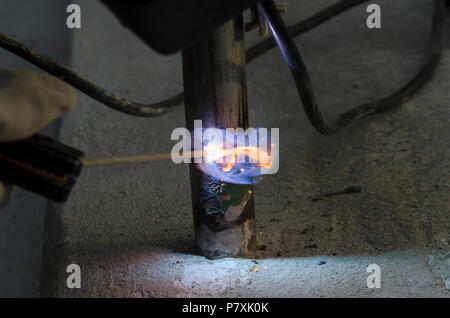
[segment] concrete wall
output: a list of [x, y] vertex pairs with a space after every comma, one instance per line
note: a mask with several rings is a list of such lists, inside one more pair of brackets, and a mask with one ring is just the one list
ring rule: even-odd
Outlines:
[[[8, 207], [0, 212], [0, 297], [35, 297], [39, 295], [40, 269], [42, 254], [44, 220], [47, 206], [47, 200], [17, 188], [12, 201]], [[0, 31], [14, 36], [63, 63], [68, 63], [70, 54], [70, 34], [65, 25], [67, 0], [2, 0], [0, 12]], [[0, 68], [29, 68], [36, 69], [32, 65], [9, 53], [0, 49]], [[43, 133], [53, 137], [58, 135], [60, 123], [57, 122], [44, 129]]]
[[[431, 271], [428, 262], [433, 248], [448, 249], [449, 219], [447, 195], [449, 188], [449, 150], [444, 141], [448, 135], [449, 68], [450, 58], [447, 50], [434, 80], [415, 98], [398, 110], [355, 124], [340, 134], [327, 138], [316, 133], [304, 115], [291, 77], [278, 50], [273, 50], [248, 66], [250, 123], [254, 126], [280, 127], [281, 169], [277, 175], [267, 177], [255, 189], [259, 249], [247, 258], [229, 259], [211, 262], [194, 253], [188, 167], [169, 162], [88, 169], [83, 172], [69, 202], [64, 206], [50, 210], [46, 230], [46, 253], [42, 285], [43, 296], [161, 297], [208, 296], [449, 296], [443, 285], [446, 276]], [[298, 39], [323, 109], [330, 119], [353, 106], [391, 93], [414, 75], [422, 63], [430, 32], [432, 1], [414, 0], [380, 1], [383, 9], [383, 30], [368, 30], [365, 25], [366, 7], [359, 7]], [[83, 29], [74, 33], [74, 69], [117, 93], [136, 100], [150, 102], [170, 96], [182, 89], [180, 56], [163, 57], [156, 54], [118, 24], [110, 13], [95, 1], [79, 1], [83, 9]], [[81, 94], [77, 110], [66, 118], [62, 136], [64, 141], [85, 151], [92, 158], [167, 152], [171, 149], [170, 135], [173, 129], [184, 126], [184, 112], [181, 108], [160, 118], [138, 119], [113, 112]], [[286, 18], [291, 24], [335, 1], [317, 1], [289, 1], [290, 11]], [[380, 264], [384, 278], [382, 290], [368, 290], [366, 284], [366, 266], [372, 263]], [[71, 290], [66, 287], [66, 266], [73, 263], [80, 265], [82, 272], [82, 289]], [[325, 193], [337, 192], [355, 184], [362, 187], [361, 194], [341, 195], [314, 200]], [[247, 35], [248, 44], [260, 40], [256, 31]], [[445, 265], [448, 258], [444, 255], [439, 262]], [[317, 265], [323, 259], [326, 265]]]
[[[291, 77], [278, 51], [274, 50], [248, 66], [250, 122], [254, 126], [279, 127], [281, 131], [281, 169], [277, 175], [268, 177], [255, 189], [259, 248], [247, 258], [209, 261], [194, 253], [188, 168], [168, 162], [84, 170], [69, 202], [63, 206], [48, 204], [45, 200], [23, 191], [18, 191], [11, 205], [0, 214], [0, 296], [38, 296], [44, 213], [47, 208], [41, 290], [43, 296], [131, 296], [135, 297], [232, 296], [435, 296], [448, 297], [450, 222], [448, 202], [450, 155], [446, 141], [448, 137], [450, 56], [447, 50], [436, 76], [422, 92], [400, 109], [354, 125], [341, 134], [328, 138], [318, 135], [312, 128], [301, 109]], [[411, 77], [421, 65], [429, 36], [431, 1], [416, 0], [379, 1], [383, 9], [383, 30], [371, 32], [365, 28], [365, 7], [359, 7], [298, 39], [323, 109], [331, 119], [355, 105], [390, 93]], [[180, 56], [162, 57], [153, 52], [120, 25], [110, 13], [96, 1], [79, 0], [83, 14], [83, 28], [74, 32], [73, 53], [75, 70], [119, 94], [140, 101], [157, 101], [182, 90]], [[61, 139], [65, 142], [84, 151], [92, 158], [137, 154], [167, 152], [171, 149], [170, 135], [173, 129], [184, 126], [184, 112], [181, 108], [163, 117], [152, 119], [137, 119], [113, 112], [80, 93], [77, 110], [65, 118]], [[64, 26], [66, 0], [4, 0], [0, 13], [0, 30], [7, 31], [61, 61], [67, 62], [69, 33]], [[304, 1], [290, 0], [287, 21], [293, 23], [334, 2], [330, 0]], [[380, 264], [383, 277], [382, 290], [367, 290], [365, 266], [372, 263]], [[82, 267], [82, 289], [69, 291], [66, 286], [66, 265], [77, 263]], [[0, 67], [30, 66], [11, 55], [0, 51]], [[337, 192], [355, 184], [362, 187], [361, 194], [341, 195], [314, 200], [325, 193]], [[249, 44], [261, 40], [254, 31], [246, 36]], [[55, 125], [48, 133], [58, 133]]]

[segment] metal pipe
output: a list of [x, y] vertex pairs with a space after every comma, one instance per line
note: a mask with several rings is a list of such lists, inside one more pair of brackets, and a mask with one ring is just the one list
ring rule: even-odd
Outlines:
[[[246, 129], [248, 125], [246, 70], [243, 17], [239, 16], [211, 32], [205, 37], [191, 47], [183, 51], [183, 66], [187, 128], [194, 131], [194, 120], [202, 120], [203, 128], [241, 128]], [[195, 164], [191, 164], [190, 169], [193, 211], [196, 242], [199, 252], [206, 257], [212, 259], [244, 255], [254, 246], [255, 220], [254, 201], [252, 187], [248, 185], [242, 185], [230, 184], [213, 179], [196, 168]]]

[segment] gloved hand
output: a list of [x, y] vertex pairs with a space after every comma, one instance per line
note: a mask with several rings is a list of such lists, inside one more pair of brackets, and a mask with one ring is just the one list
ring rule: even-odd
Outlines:
[[[8, 70], [0, 69], [0, 142], [10, 142], [25, 139], [33, 135], [57, 118], [62, 116], [73, 109], [76, 103], [76, 95], [73, 89], [69, 85], [54, 77], [44, 74], [22, 69], [18, 70]], [[0, 182], [0, 209], [6, 205], [13, 192], [13, 186]]]

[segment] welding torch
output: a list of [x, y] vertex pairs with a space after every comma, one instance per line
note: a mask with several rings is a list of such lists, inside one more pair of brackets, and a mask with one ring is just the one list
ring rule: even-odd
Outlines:
[[[62, 203], [66, 202], [78, 176], [84, 167], [95, 167], [137, 163], [171, 160], [171, 153], [135, 156], [115, 158], [88, 160], [83, 152], [42, 135], [37, 134], [24, 140], [14, 142], [0, 143], [0, 180], [7, 183], [15, 185], [27, 190], [43, 196], [58, 203]], [[203, 151], [193, 151], [183, 155], [184, 158], [188, 158], [203, 157]]]
[[45, 197], [56, 202], [62, 203], [66, 201], [83, 167], [85, 156], [83, 152], [63, 144], [57, 141], [42, 135], [37, 134], [27, 139], [13, 142], [0, 143], [0, 180], [7, 183], [12, 184]]

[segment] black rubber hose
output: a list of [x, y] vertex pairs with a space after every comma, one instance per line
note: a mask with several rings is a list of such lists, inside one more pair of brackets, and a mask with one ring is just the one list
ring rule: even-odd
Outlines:
[[155, 104], [147, 105], [136, 103], [117, 96], [100, 87], [79, 75], [67, 67], [55, 61], [49, 57], [4, 33], [0, 33], [0, 46], [8, 51], [17, 55], [54, 76], [60, 79], [101, 103], [115, 110], [129, 115], [143, 117], [151, 117], [163, 114], [169, 111], [174, 107], [182, 103], [184, 98], [183, 94], [180, 94], [167, 100]]
[[[52, 75], [61, 79], [80, 91], [101, 103], [117, 111], [130, 115], [138, 117], [151, 117], [158, 116], [173, 110], [173, 108], [182, 104], [184, 100], [184, 94], [182, 93], [163, 101], [152, 104], [144, 104], [133, 102], [115, 95], [78, 74], [47, 56], [6, 34], [0, 32], [0, 47], [14, 54], [19, 56]], [[306, 32], [351, 8], [369, 0], [344, 0], [340, 2], [289, 28], [292, 35], [296, 36]], [[247, 52], [247, 61], [249, 62], [276, 46], [276, 42], [272, 38], [264, 40], [260, 43], [253, 46]]]
[[[309, 31], [335, 17], [344, 12], [365, 2], [367, 2], [370, 0], [343, 0], [317, 13], [310, 17], [305, 20], [295, 24], [288, 28], [288, 31], [292, 37], [298, 36]], [[256, 44], [247, 50], [247, 62], [249, 62], [265, 53], [269, 50], [277, 46], [277, 42], [271, 37]]]
[[362, 105], [343, 114], [336, 122], [330, 123], [326, 121], [319, 108], [307, 69], [294, 41], [278, 11], [273, 0], [265, 0], [257, 4], [268, 23], [274, 37], [290, 69], [292, 74], [305, 111], [313, 126], [321, 133], [325, 135], [330, 135], [340, 130], [355, 121], [376, 113], [387, 111], [399, 106], [409, 100], [413, 94], [417, 92], [432, 76], [439, 62], [442, 53], [446, 12], [446, 0], [435, 0], [432, 36], [432, 44], [429, 49], [428, 53], [429, 57], [419, 73], [403, 87], [392, 95], [383, 99], [377, 101]]

